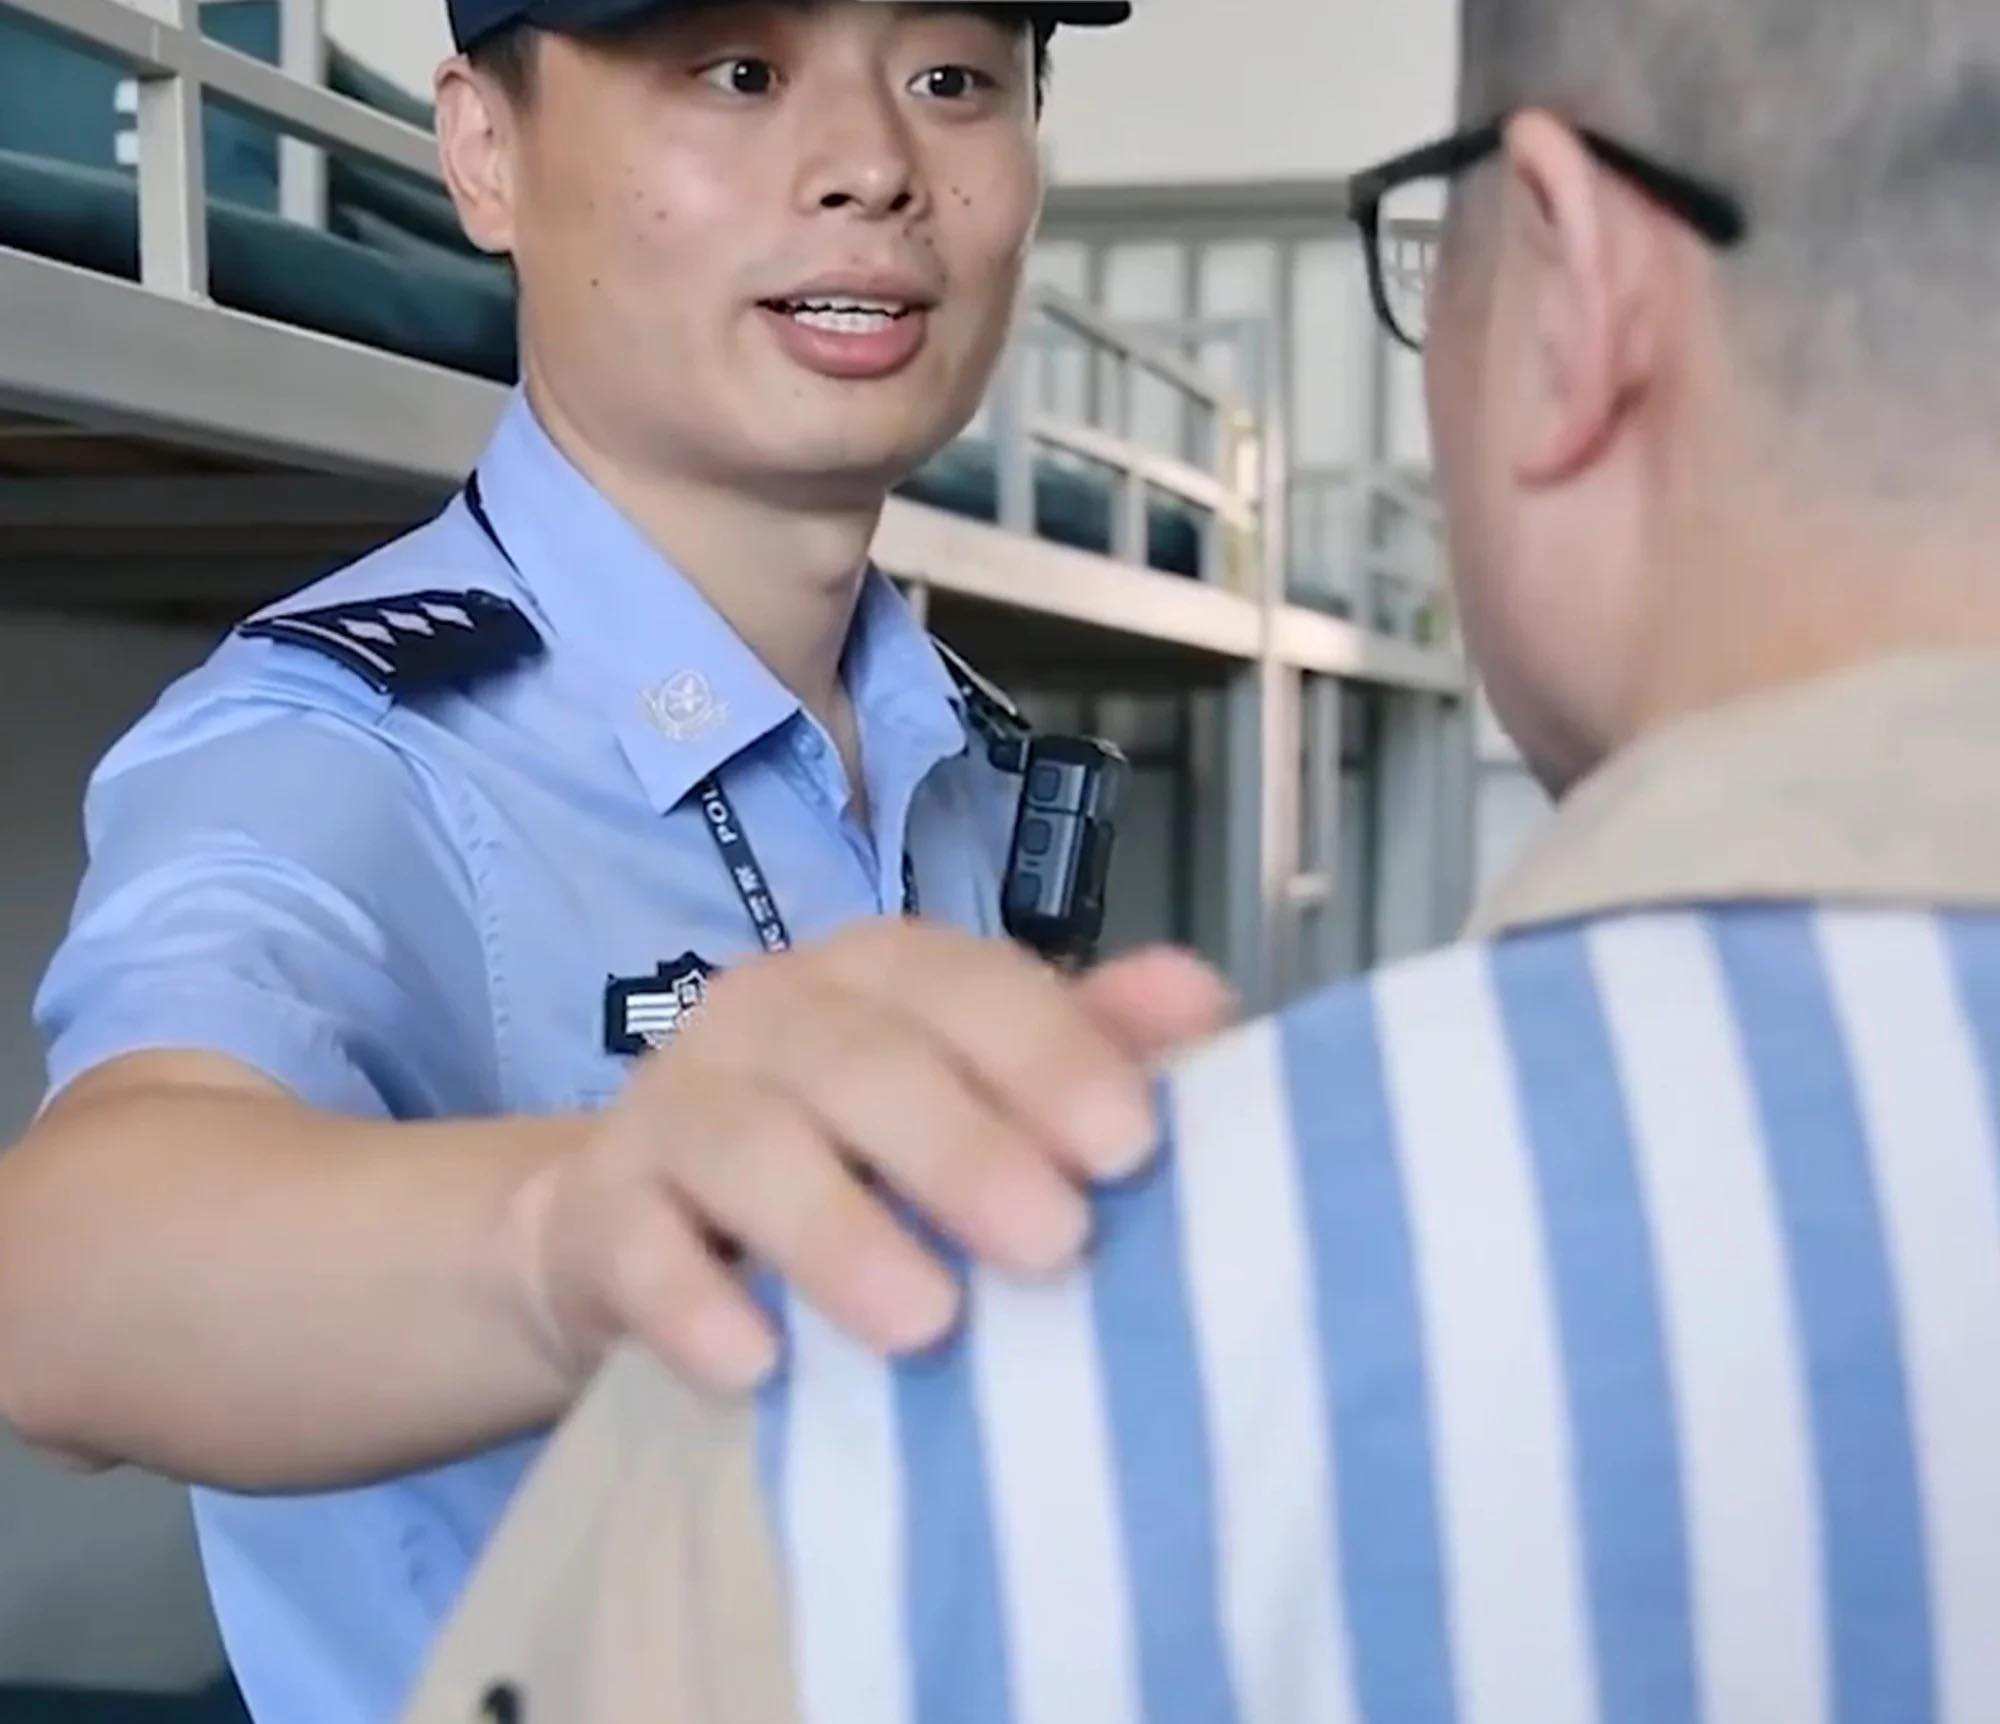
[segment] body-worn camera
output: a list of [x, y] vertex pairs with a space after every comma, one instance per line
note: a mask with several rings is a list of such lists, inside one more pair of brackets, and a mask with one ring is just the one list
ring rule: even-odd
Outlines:
[[1012, 699], [941, 642], [938, 648], [960, 691], [968, 720], [985, 742], [993, 765], [1024, 779], [1002, 894], [1003, 922], [1010, 936], [1055, 962], [1087, 964], [1102, 937], [1116, 820], [1129, 772], [1129, 762], [1117, 747], [1096, 737], [1036, 735]]
[[1004, 884], [1003, 919], [1011, 936], [1052, 958], [1087, 962], [1101, 938], [1106, 914], [1106, 891], [1118, 810], [1129, 768], [1122, 752], [1102, 740], [1072, 736], [1033, 737], [1028, 744], [1024, 788]]

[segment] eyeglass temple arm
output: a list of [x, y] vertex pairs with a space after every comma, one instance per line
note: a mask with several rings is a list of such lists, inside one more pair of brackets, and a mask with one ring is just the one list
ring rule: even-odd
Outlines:
[[1498, 122], [1431, 144], [1350, 179], [1347, 188], [1348, 212], [1354, 220], [1372, 220], [1386, 195], [1404, 183], [1429, 178], [1454, 176], [1500, 149], [1503, 139], [1503, 125]]
[[1603, 162], [1684, 219], [1713, 244], [1729, 249], [1746, 240], [1749, 226], [1746, 210], [1737, 199], [1702, 181], [1638, 153], [1600, 133], [1586, 129], [1578, 133], [1590, 150]]
[[[1578, 136], [1598, 159], [1690, 222], [1712, 243], [1727, 248], [1741, 244], [1748, 235], [1748, 215], [1739, 201], [1711, 185], [1650, 158], [1591, 128], [1580, 128]], [[1506, 121], [1502, 119], [1424, 147], [1352, 178], [1346, 190], [1349, 217], [1374, 230], [1382, 202], [1391, 191], [1406, 183], [1427, 178], [1455, 176], [1501, 149]]]

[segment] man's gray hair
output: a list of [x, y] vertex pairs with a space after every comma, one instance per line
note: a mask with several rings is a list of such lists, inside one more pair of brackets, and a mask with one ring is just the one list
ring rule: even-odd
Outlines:
[[1475, 121], [1526, 105], [1545, 106], [1729, 189], [1748, 206], [1752, 237], [1724, 266], [1724, 279], [1739, 304], [1743, 357], [1766, 373], [1790, 406], [1819, 408], [1893, 395], [1924, 415], [1976, 413], [1985, 434], [2000, 443], [2000, 0], [1463, 0], [1463, 109]]

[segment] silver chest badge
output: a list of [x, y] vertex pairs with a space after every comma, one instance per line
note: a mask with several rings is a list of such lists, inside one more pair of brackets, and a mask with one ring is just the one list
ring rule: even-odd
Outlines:
[[696, 741], [721, 726], [728, 718], [728, 705], [717, 697], [707, 678], [700, 671], [689, 670], [678, 673], [643, 694], [643, 703], [653, 725], [674, 742]]
[[691, 951], [675, 960], [660, 964], [652, 977], [610, 978], [605, 995], [604, 1024], [606, 1052], [633, 1057], [668, 1046], [699, 1017], [706, 1004], [715, 968]]

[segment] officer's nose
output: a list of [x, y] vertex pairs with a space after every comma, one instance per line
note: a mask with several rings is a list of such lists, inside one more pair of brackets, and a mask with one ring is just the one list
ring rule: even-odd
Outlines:
[[813, 118], [814, 142], [800, 187], [801, 203], [810, 210], [846, 211], [875, 220], [918, 213], [926, 202], [915, 139], [892, 94], [875, 87], [856, 86], [818, 105]]

